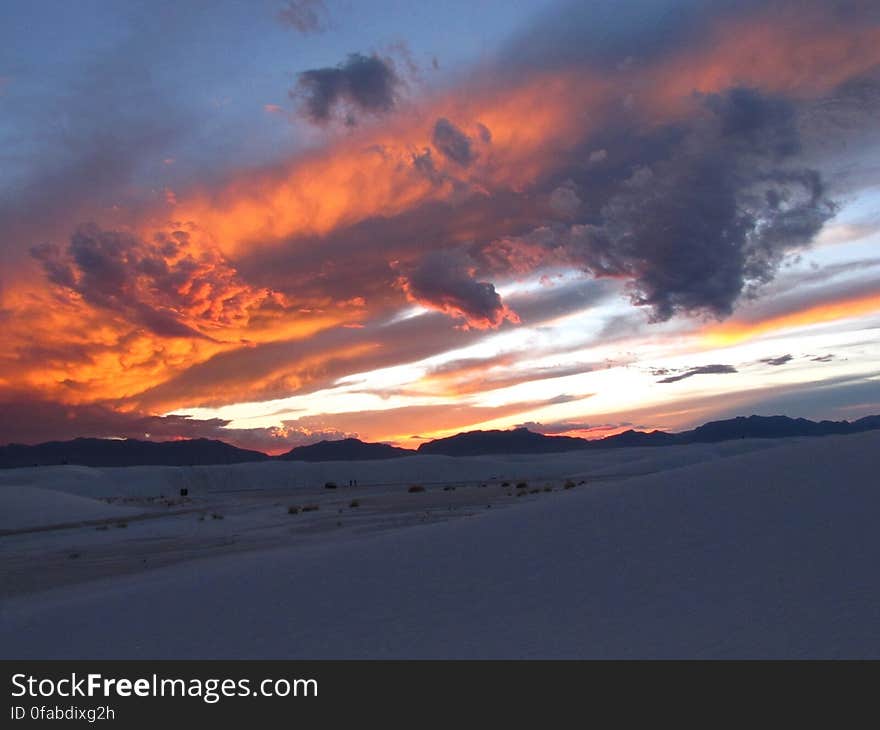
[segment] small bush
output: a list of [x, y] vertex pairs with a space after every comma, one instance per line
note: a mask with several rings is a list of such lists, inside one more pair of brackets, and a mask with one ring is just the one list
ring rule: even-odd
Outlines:
[[224, 519], [224, 517], [221, 513], [213, 512], [215, 513], [211, 513], [211, 515], [212, 519], [216, 520], [220, 520]]
[[288, 507], [288, 514], [295, 515], [295, 514], [299, 514], [300, 510], [300, 506], [292, 505]]
[[564, 489], [571, 489], [575, 487], [576, 486], [574, 482], [570, 480], [567, 480], [564, 485]]
[[527, 489], [528, 487], [528, 483], [524, 481], [523, 481], [516, 483], [516, 488], [519, 489]]
[[324, 488], [327, 489], [337, 489], [337, 485], [335, 482], [329, 481], [325, 483]]
[[506, 481], [504, 482], [502, 482], [501, 487], [504, 488], [509, 488], [510, 486], [510, 482]]
[[303, 512], [310, 512], [317, 511], [321, 508], [320, 507], [319, 505], [306, 505], [301, 508], [302, 513]]
[[445, 491], [455, 491], [456, 487], [455, 486], [447, 485], [448, 486], [444, 486], [443, 489]]
[[550, 486], [545, 486], [543, 489], [544, 492], [552, 492], [553, 490], [554, 489]]
[[530, 495], [531, 494], [537, 494], [541, 492], [541, 489], [537, 488], [529, 490]]
[[129, 525], [125, 522], [121, 522], [114, 525], [118, 528], [127, 528], [128, 526]]
[[349, 505], [350, 508], [357, 508], [360, 506], [360, 502], [357, 500], [353, 500]]
[[408, 492], [411, 493], [418, 493], [425, 492], [425, 488], [423, 486], [419, 485], [413, 485], [408, 488]]

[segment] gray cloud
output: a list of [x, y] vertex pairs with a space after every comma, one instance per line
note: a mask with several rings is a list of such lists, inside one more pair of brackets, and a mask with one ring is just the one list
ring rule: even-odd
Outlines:
[[714, 364], [712, 365], [700, 366], [692, 368], [680, 374], [670, 376], [657, 381], [659, 383], [672, 383], [698, 375], [711, 374], [730, 374], [738, 372], [733, 366], [722, 364]]
[[303, 34], [310, 34], [324, 32], [327, 28], [327, 9], [323, 0], [287, 0], [284, 6], [277, 14], [278, 20], [284, 25], [290, 27]]
[[781, 366], [786, 364], [794, 358], [791, 354], [786, 354], [781, 356], [776, 357], [766, 358], [760, 360], [761, 363], [773, 366]]
[[623, 427], [633, 427], [633, 424], [628, 422], [614, 423], [591, 424], [583, 422], [577, 422], [567, 421], [547, 423], [529, 421], [515, 426], [518, 428], [526, 428], [533, 432], [548, 435], [555, 435], [562, 434], [574, 431], [587, 431], [591, 430], [600, 431], [605, 431], [612, 430]]
[[419, 263], [401, 277], [401, 285], [412, 299], [427, 306], [444, 311], [453, 316], [465, 319], [469, 325], [479, 328], [499, 326], [505, 319], [518, 320], [503, 304], [493, 284], [475, 279], [472, 272], [473, 262], [461, 250], [435, 251], [423, 257]]
[[304, 114], [313, 122], [320, 124], [328, 122], [340, 111], [346, 123], [355, 123], [359, 114], [380, 114], [392, 110], [396, 103], [401, 80], [390, 60], [381, 58], [377, 55], [366, 56], [359, 53], [349, 54], [346, 61], [336, 66], [308, 70], [299, 74], [297, 87], [290, 92], [291, 97], [302, 102]]
[[769, 98], [754, 90], [738, 88], [703, 97], [703, 113], [682, 129], [682, 125], [649, 138], [628, 141], [641, 149], [644, 161], [621, 180], [607, 182], [612, 192], [593, 220], [572, 227], [563, 239], [554, 239], [554, 245], [561, 245], [568, 258], [595, 276], [625, 277], [630, 280], [630, 297], [634, 304], [651, 308], [654, 320], [665, 321], [677, 313], [728, 316], [741, 296], [752, 296], [759, 286], [772, 279], [782, 258], [795, 248], [808, 244], [837, 209], [827, 197], [819, 172], [791, 164], [800, 144], [792, 105], [780, 99]]
[[469, 166], [475, 157], [470, 138], [446, 118], [438, 118], [435, 124], [432, 137], [432, 142], [435, 148], [448, 159], [464, 167]]

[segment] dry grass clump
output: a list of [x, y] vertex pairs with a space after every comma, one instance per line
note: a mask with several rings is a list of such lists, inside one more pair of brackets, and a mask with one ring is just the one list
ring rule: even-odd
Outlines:
[[419, 485], [413, 485], [408, 488], [408, 493], [418, 493], [425, 492], [425, 488], [423, 486]]

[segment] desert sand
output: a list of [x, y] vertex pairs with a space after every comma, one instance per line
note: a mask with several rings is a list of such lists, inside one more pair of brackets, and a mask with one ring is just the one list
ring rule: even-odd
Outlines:
[[422, 456], [378, 462], [262, 463], [212, 467], [42, 468], [0, 471], [0, 655], [5, 658], [429, 658], [880, 657], [880, 546], [877, 459], [880, 431], [865, 434], [531, 456], [458, 458]]

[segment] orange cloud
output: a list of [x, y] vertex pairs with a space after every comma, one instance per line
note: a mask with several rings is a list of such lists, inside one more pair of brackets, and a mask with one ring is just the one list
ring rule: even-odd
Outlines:
[[[720, 23], [703, 43], [656, 61], [650, 69], [628, 66], [605, 74], [582, 66], [526, 73], [514, 80], [482, 79], [411, 104], [380, 125], [368, 125], [320, 150], [279, 162], [272, 169], [239, 173], [224, 185], [169, 191], [165, 202], [146, 213], [132, 211], [127, 221], [140, 243], [135, 257], [176, 274], [173, 286], [160, 286], [156, 274], [137, 271], [100, 302], [68, 255], [49, 256], [56, 275], [51, 292], [24, 274], [3, 292], [7, 349], [0, 359], [0, 387], [39, 393], [62, 402], [125, 401], [155, 389], [200, 363], [262, 343], [304, 342], [319, 332], [341, 326], [356, 333], [367, 308], [362, 300], [353, 306], [276, 292], [255, 285], [239, 270], [240, 260], [263, 249], [319, 247], [330, 233], [366, 220], [389, 219], [433, 201], [449, 202], [462, 217], [454, 231], [454, 243], [465, 245], [482, 232], [479, 215], [470, 216], [462, 201], [528, 189], [565, 162], [613, 110], [629, 104], [634, 123], [649, 125], [667, 121], [692, 109], [694, 92], [709, 93], [737, 84], [806, 97], [820, 94], [880, 63], [880, 29], [874, 26], [853, 27], [795, 8]], [[376, 345], [359, 345], [305, 357], [254, 378], [247, 372], [235, 372], [235, 385], [177, 390], [161, 400], [164, 407], [253, 398], [265, 393], [293, 392], [323, 368], [320, 358], [343, 357], [353, 360]], [[758, 323], [729, 322], [706, 332], [707, 343], [724, 345], [775, 330], [877, 311], [880, 301], [877, 295], [812, 308]], [[466, 164], [445, 157], [432, 135], [438, 118], [446, 119], [470, 141], [473, 159]], [[502, 303], [489, 316], [468, 318], [469, 327], [496, 326], [505, 320], [517, 322], [516, 315]], [[437, 374], [423, 385], [471, 393], [481, 377], [462, 375], [453, 382], [443, 382]], [[146, 322], [149, 314], [192, 331], [161, 334]], [[167, 249], [170, 215], [176, 223], [170, 230], [187, 232], [186, 243]], [[432, 306], [455, 313], [463, 309], [431, 298]], [[420, 257], [421, 240], [403, 256]]]
[[704, 343], [710, 347], [725, 347], [766, 335], [786, 330], [868, 315], [880, 312], [880, 294], [874, 293], [843, 298], [836, 301], [806, 307], [800, 310], [769, 318], [762, 321], [746, 322], [734, 319], [709, 328], [703, 335]]

